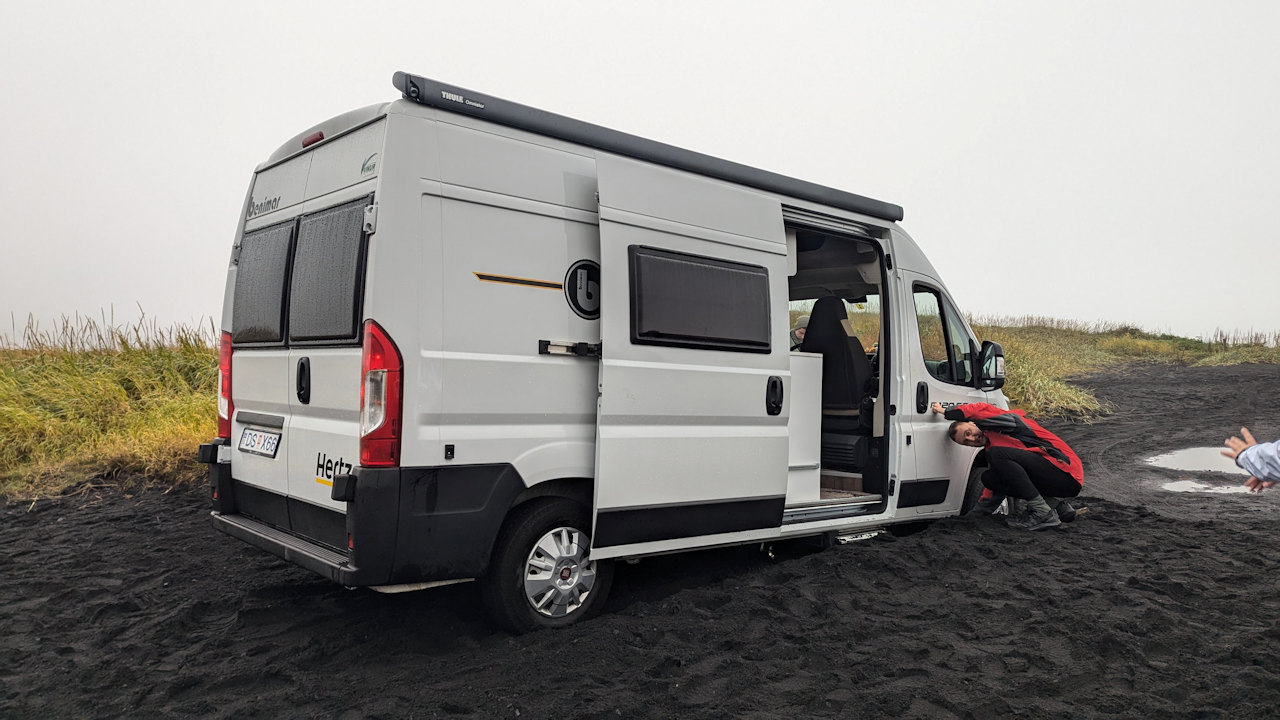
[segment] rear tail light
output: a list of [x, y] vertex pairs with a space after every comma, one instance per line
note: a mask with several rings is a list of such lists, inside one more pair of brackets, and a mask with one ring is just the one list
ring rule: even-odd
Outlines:
[[232, 377], [231, 373], [232, 347], [232, 338], [230, 333], [224, 332], [220, 335], [219, 354], [219, 383], [218, 406], [218, 437], [229, 439], [231, 435], [231, 419], [234, 412], [234, 406], [232, 400]]
[[399, 465], [402, 427], [402, 361], [400, 353], [387, 333], [374, 320], [367, 320], [364, 326], [362, 349], [362, 373], [360, 427], [360, 447], [361, 465], [365, 467], [395, 467]]

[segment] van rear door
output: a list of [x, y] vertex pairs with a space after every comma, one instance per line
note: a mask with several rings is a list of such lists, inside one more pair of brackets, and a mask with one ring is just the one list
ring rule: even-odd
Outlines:
[[598, 415], [593, 557], [602, 558], [777, 536], [785, 504], [788, 447], [785, 390], [790, 385], [787, 310], [786, 244], [780, 202], [758, 193], [698, 176], [602, 153], [597, 160], [600, 202], [602, 358]]
[[[346, 503], [330, 500], [334, 476], [351, 472], [359, 463], [359, 435], [362, 305], [368, 237], [363, 228], [367, 208], [372, 207], [372, 198], [367, 196], [300, 217], [292, 265], [288, 320], [290, 380], [289, 496], [316, 505], [344, 511]], [[304, 527], [294, 530], [310, 535]]]
[[[287, 291], [289, 261], [292, 251], [296, 223], [292, 219], [274, 222], [245, 232], [233, 254], [229, 289], [234, 299], [230, 331], [232, 335], [232, 399], [235, 411], [231, 418], [231, 440], [233, 444], [232, 474], [236, 480], [278, 495], [287, 494], [287, 425], [290, 403], [288, 388], [288, 351], [286, 347], [282, 312]], [[282, 505], [273, 503], [273, 508], [258, 510], [263, 519], [280, 524], [288, 523]]]
[[344, 503], [329, 499], [333, 477], [359, 465], [359, 424], [361, 373], [361, 339], [370, 234], [377, 213], [372, 211], [386, 124], [382, 119], [342, 132], [304, 152], [258, 171], [250, 196], [245, 231], [233, 259], [231, 293], [233, 444], [232, 478], [244, 485], [267, 492], [239, 498], [241, 511], [282, 528], [336, 547], [345, 546]]

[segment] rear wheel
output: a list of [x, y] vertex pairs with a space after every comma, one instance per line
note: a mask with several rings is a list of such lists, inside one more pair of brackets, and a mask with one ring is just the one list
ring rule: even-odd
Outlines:
[[602, 609], [613, 578], [613, 561], [594, 561], [589, 558], [590, 514], [582, 505], [566, 499], [537, 500], [518, 508], [508, 520], [499, 536], [489, 571], [481, 583], [482, 598], [491, 617], [501, 626], [515, 633], [569, 625]]

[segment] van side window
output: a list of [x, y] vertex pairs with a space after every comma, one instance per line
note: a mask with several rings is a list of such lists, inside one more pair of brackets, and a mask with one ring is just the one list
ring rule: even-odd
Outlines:
[[921, 354], [928, 372], [937, 379], [954, 384], [971, 386], [970, 337], [958, 314], [948, 301], [937, 290], [917, 284], [914, 289], [914, 303], [921, 347]]
[[628, 250], [632, 312], [631, 325], [631, 343], [743, 352], [770, 353], [770, 315], [768, 273], [765, 267], [641, 246], [630, 246]]
[[359, 328], [365, 246], [363, 230], [364, 210], [368, 203], [367, 198], [306, 216], [300, 222], [294, 257], [290, 291], [288, 336], [292, 341], [355, 340]]
[[232, 323], [233, 343], [280, 343], [283, 339], [283, 316], [290, 247], [293, 235], [294, 223], [290, 222], [247, 233], [242, 239], [237, 261]]

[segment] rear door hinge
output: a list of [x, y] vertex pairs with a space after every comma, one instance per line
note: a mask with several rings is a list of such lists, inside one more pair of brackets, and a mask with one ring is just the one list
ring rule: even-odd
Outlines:
[[889, 480], [888, 493], [889, 496], [893, 496], [895, 494], [896, 486], [896, 475], [891, 475]]
[[367, 236], [376, 233], [377, 225], [378, 205], [376, 203], [365, 207], [364, 212], [363, 231]]
[[567, 355], [580, 357], [597, 358], [602, 357], [602, 344], [597, 343], [539, 340], [538, 352], [542, 355]]

